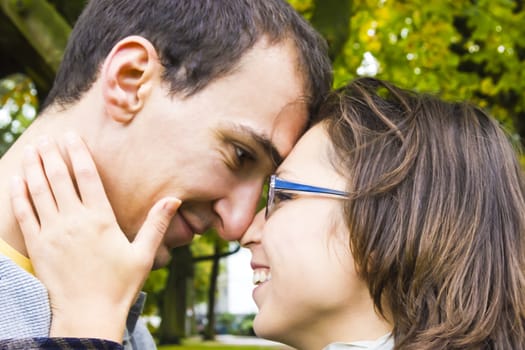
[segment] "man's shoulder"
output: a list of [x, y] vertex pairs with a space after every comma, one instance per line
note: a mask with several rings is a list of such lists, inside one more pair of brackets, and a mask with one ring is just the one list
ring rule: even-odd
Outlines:
[[[47, 291], [45, 287], [37, 278], [20, 267], [13, 261], [7, 257], [0, 254], [0, 291], [9, 291], [16, 289], [17, 295], [24, 296], [26, 291], [30, 294], [34, 294], [36, 292], [41, 292], [41, 297], [47, 298]], [[4, 296], [6, 294], [2, 294], [0, 297]]]
[[157, 348], [154, 340], [152, 336], [142, 318], [139, 318], [129, 338], [129, 345], [123, 349], [142, 350], [156, 350]]
[[40, 337], [47, 336], [49, 329], [51, 317], [47, 291], [43, 284], [32, 275], [17, 265], [7, 257], [0, 255], [0, 339], [16, 337]]

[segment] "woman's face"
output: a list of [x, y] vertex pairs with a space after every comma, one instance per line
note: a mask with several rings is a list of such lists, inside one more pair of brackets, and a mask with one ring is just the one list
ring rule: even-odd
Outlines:
[[[296, 193], [287, 199], [282, 194], [267, 220], [263, 209], [256, 217], [240, 242], [251, 250], [255, 288], [252, 295], [260, 311], [254, 321], [255, 332], [262, 337], [279, 341], [301, 349], [320, 348], [333, 341], [344, 341], [349, 333], [349, 327], [363, 327], [363, 318], [357, 323], [351, 319], [363, 314], [363, 310], [373, 309], [366, 286], [357, 276], [349, 246], [349, 236], [343, 220], [342, 203], [345, 199], [300, 193]], [[330, 143], [323, 126], [318, 124], [305, 134], [276, 172], [279, 178], [304, 184], [339, 190], [345, 190], [345, 181], [332, 167], [328, 158]]]

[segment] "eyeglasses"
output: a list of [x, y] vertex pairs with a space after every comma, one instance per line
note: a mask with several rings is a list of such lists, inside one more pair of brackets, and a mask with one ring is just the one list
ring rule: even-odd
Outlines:
[[267, 198], [265, 216], [266, 220], [270, 216], [275, 206], [276, 197], [278, 199], [280, 193], [285, 192], [303, 192], [322, 196], [343, 198], [348, 200], [349, 196], [349, 193], [342, 191], [302, 184], [281, 179], [274, 174], [270, 176], [270, 181], [269, 181]]

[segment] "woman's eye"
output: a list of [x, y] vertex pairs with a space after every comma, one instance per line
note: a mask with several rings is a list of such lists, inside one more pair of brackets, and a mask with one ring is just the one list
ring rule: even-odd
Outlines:
[[276, 192], [275, 195], [276, 199], [281, 200], [283, 201], [292, 199], [294, 198], [294, 194], [285, 192]]
[[274, 195], [274, 203], [277, 207], [281, 202], [286, 201], [295, 198], [295, 194], [286, 192], [276, 192]]

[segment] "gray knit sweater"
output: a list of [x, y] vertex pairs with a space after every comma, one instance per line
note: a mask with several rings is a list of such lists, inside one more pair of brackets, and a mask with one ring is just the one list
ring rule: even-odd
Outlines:
[[[32, 275], [21, 268], [8, 258], [0, 254], [0, 339], [17, 338], [27, 338], [48, 337], [51, 320], [51, 314], [47, 291], [44, 285]], [[143, 322], [139, 318], [145, 299], [146, 294], [142, 293], [137, 302], [130, 311], [127, 322], [127, 332], [124, 339], [124, 348], [131, 350], [149, 350], [156, 349], [154, 341]]]

